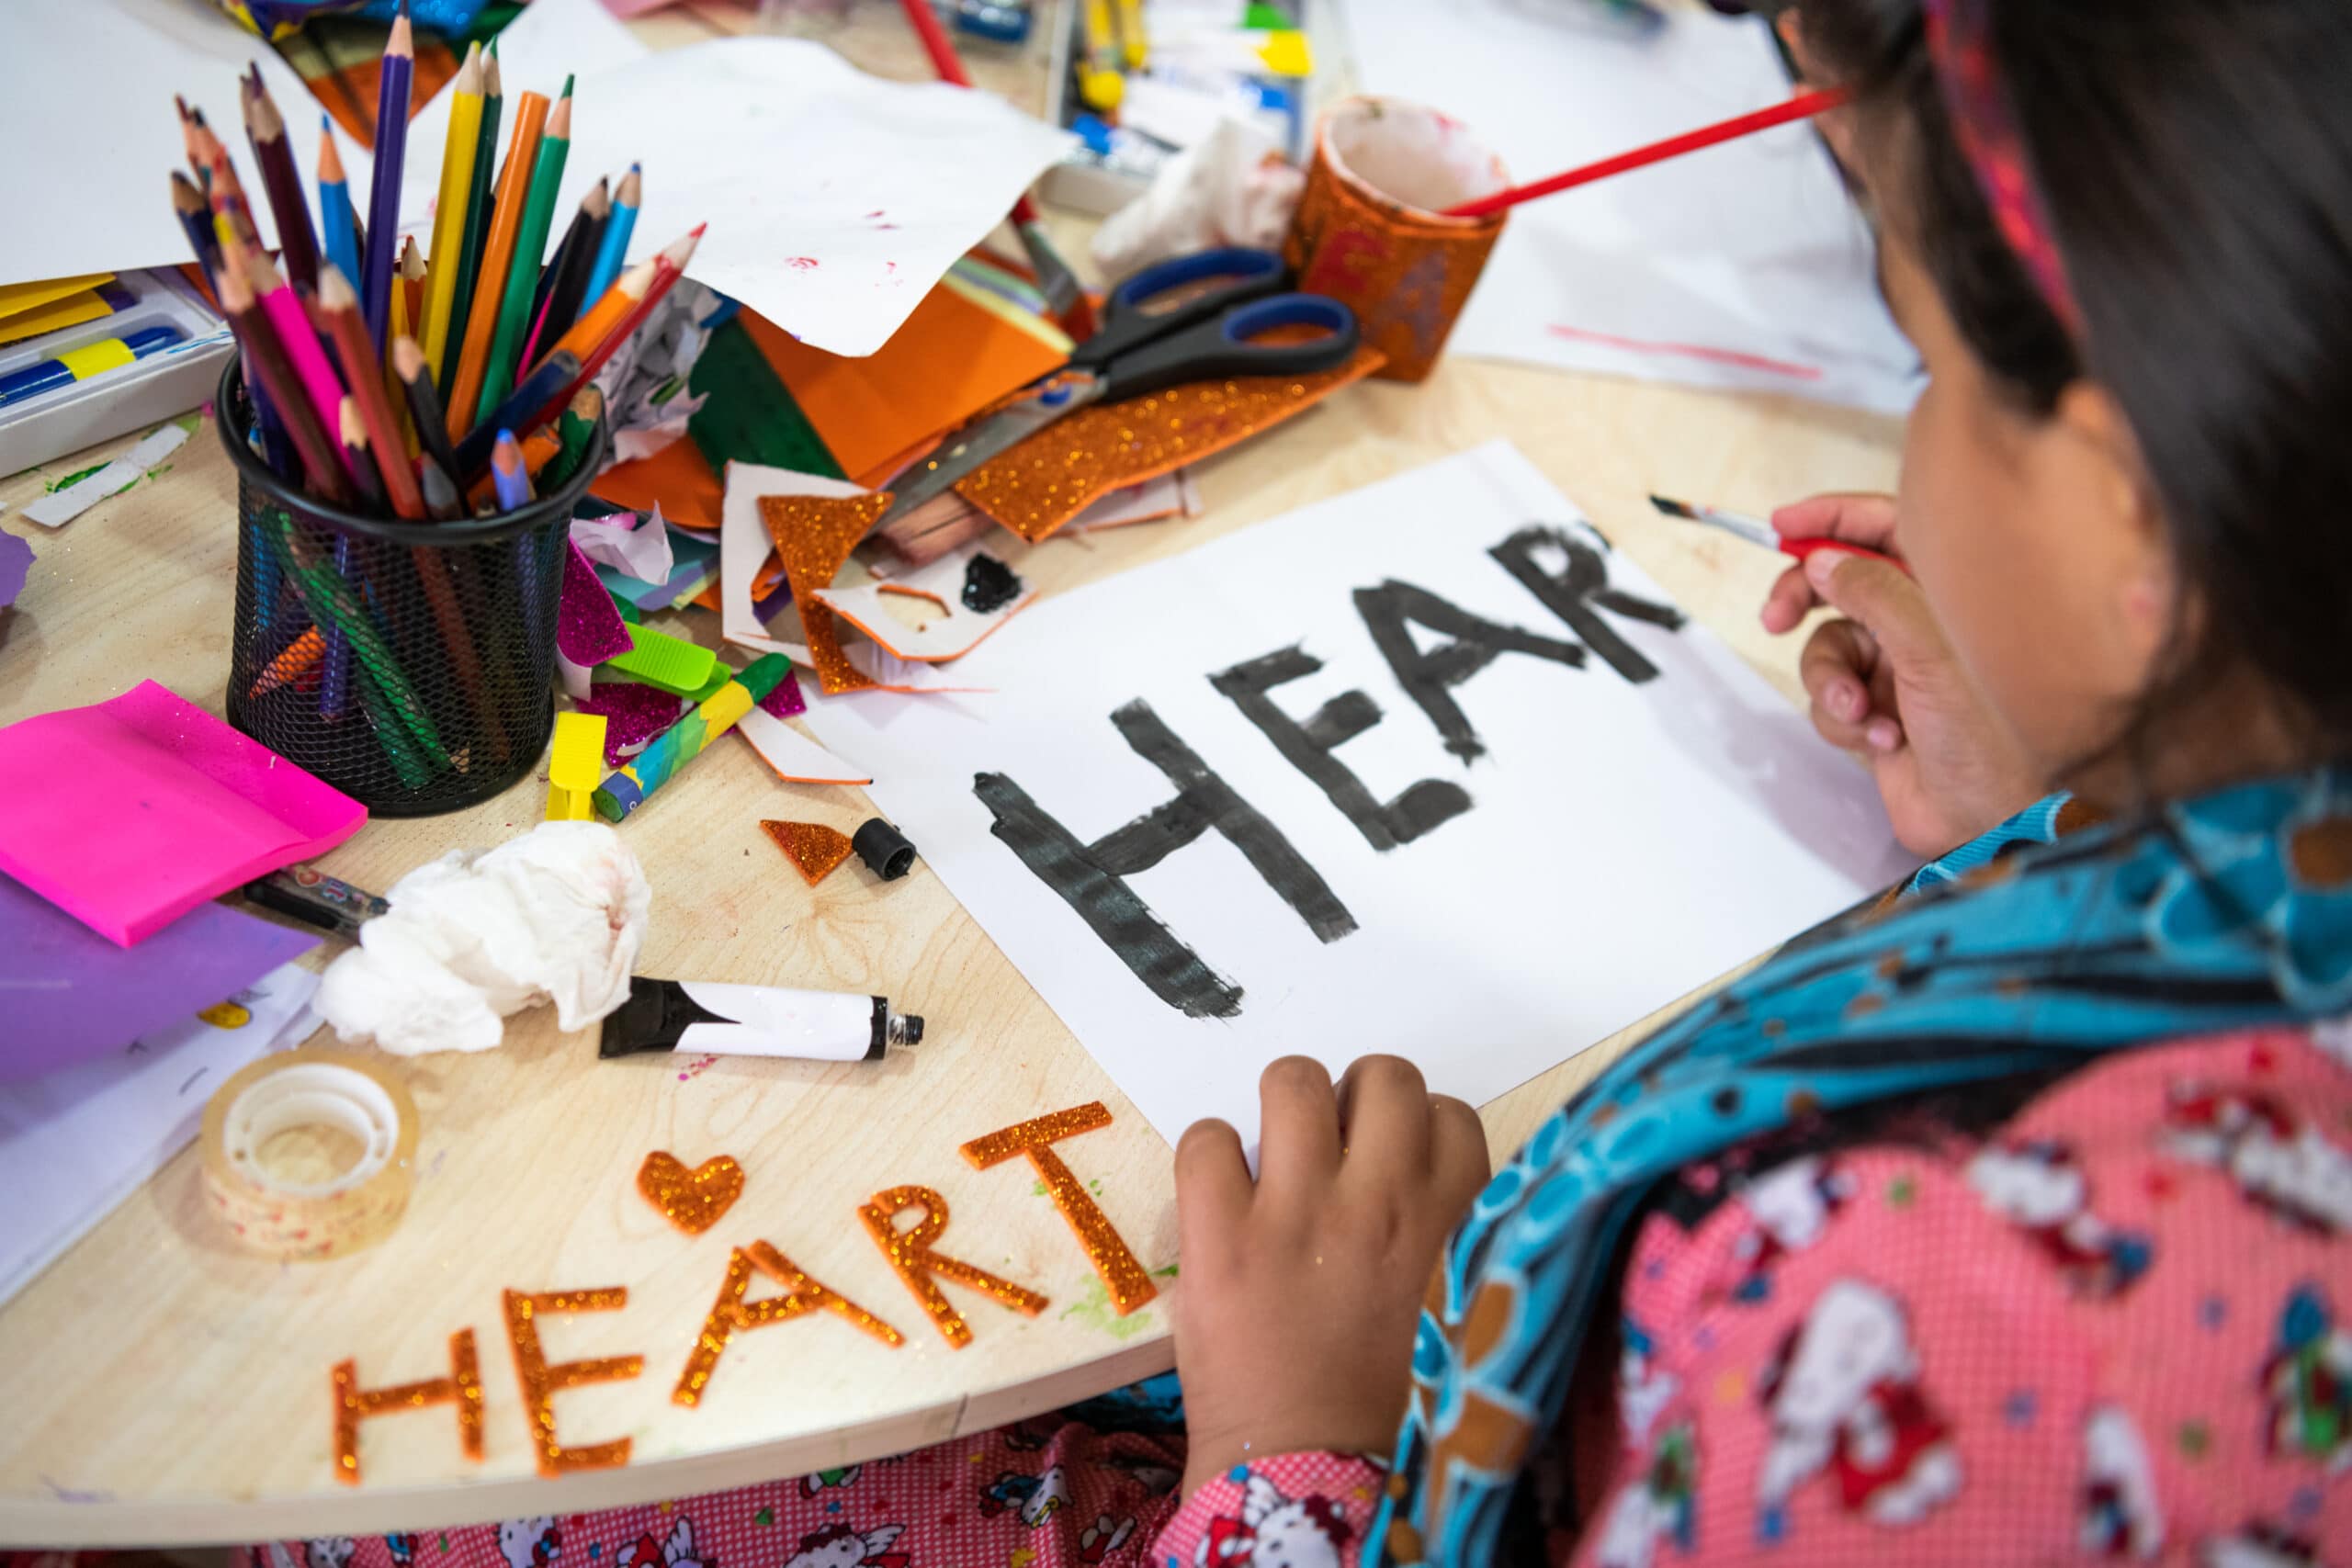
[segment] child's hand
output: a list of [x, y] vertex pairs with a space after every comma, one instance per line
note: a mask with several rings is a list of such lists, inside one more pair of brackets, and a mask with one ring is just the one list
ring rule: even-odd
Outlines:
[[[1814, 631], [1800, 660], [1815, 729], [1830, 743], [1860, 757], [1872, 771], [1899, 841], [1915, 853], [1934, 857], [1993, 828], [2047, 791], [2013, 739], [1977, 694], [1943, 637], [1924, 593], [1911, 578], [1889, 564], [1826, 549], [1781, 575], [1761, 613], [1764, 626], [1776, 635], [1794, 629], [1815, 605], [1827, 604], [1849, 617], [1828, 621]], [[1894, 549], [1895, 513], [1893, 497], [1826, 494], [1775, 511], [1772, 525], [1788, 537], [1828, 536], [1887, 553]]]
[[1405, 1407], [1417, 1314], [1446, 1235], [1490, 1175], [1484, 1132], [1476, 1113], [1461, 1100], [1429, 1094], [1419, 1069], [1398, 1057], [1370, 1055], [1352, 1064], [1335, 1090], [1323, 1066], [1306, 1056], [1275, 1061], [1261, 1077], [1261, 1176], [1252, 1182], [1234, 1128], [1208, 1120], [1190, 1127], [1175, 1151], [1182, 1275], [1175, 1333], [1190, 1441], [1184, 1492], [1250, 1459], [1306, 1450], [1387, 1454]]

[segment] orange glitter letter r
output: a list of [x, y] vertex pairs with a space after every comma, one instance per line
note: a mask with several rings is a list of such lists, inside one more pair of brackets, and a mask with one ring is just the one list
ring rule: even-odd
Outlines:
[[1025, 1153], [1103, 1282], [1115, 1315], [1125, 1316], [1152, 1300], [1158, 1292], [1147, 1273], [1084, 1187], [1050, 1145], [1062, 1139], [1109, 1125], [1114, 1118], [1099, 1100], [1017, 1124], [964, 1144], [961, 1151], [975, 1168], [985, 1168]]
[[[875, 1241], [953, 1348], [961, 1348], [973, 1337], [969, 1327], [932, 1276], [941, 1276], [989, 1295], [1008, 1308], [1035, 1317], [1048, 1303], [1046, 1297], [1001, 1279], [972, 1265], [939, 1255], [930, 1246], [946, 1227], [949, 1215], [945, 1201], [936, 1191], [918, 1186], [899, 1186], [877, 1194], [859, 1212]], [[923, 1216], [910, 1230], [899, 1232], [896, 1217], [912, 1207], [923, 1210]]]
[[334, 1447], [336, 1477], [345, 1483], [356, 1485], [361, 1479], [357, 1449], [359, 1422], [370, 1416], [447, 1403], [456, 1405], [461, 1450], [477, 1463], [483, 1459], [483, 1396], [473, 1331], [469, 1327], [455, 1333], [450, 1339], [451, 1375], [373, 1391], [358, 1387], [356, 1359], [347, 1359], [332, 1368], [331, 1380], [334, 1398]]
[[627, 1463], [631, 1449], [630, 1438], [582, 1448], [565, 1448], [558, 1439], [552, 1401], [555, 1393], [583, 1384], [635, 1378], [642, 1369], [642, 1356], [633, 1355], [549, 1365], [545, 1359], [536, 1321], [538, 1314], [616, 1310], [628, 1304], [626, 1286], [579, 1291], [528, 1293], [504, 1291], [504, 1310], [518, 1382], [531, 1426], [537, 1467], [541, 1475], [552, 1477], [569, 1471], [616, 1467]]

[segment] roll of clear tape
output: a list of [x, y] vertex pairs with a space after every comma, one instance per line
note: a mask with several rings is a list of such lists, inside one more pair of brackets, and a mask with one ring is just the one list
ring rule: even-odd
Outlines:
[[[403, 1085], [367, 1060], [339, 1054], [305, 1051], [266, 1056], [248, 1065], [216, 1090], [206, 1107], [200, 1143], [209, 1201], [241, 1246], [282, 1259], [322, 1259], [368, 1246], [389, 1231], [405, 1209], [413, 1179], [419, 1125], [413, 1101]], [[273, 1137], [301, 1126], [337, 1129], [359, 1142], [361, 1153], [347, 1168], [324, 1182], [297, 1182], [275, 1176], [261, 1164], [261, 1150]]]

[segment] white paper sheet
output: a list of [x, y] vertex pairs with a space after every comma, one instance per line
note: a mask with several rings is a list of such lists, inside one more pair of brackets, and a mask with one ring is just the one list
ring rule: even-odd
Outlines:
[[251, 1016], [231, 1028], [194, 1019], [147, 1036], [118, 1055], [38, 1077], [0, 1086], [0, 1189], [9, 1199], [0, 1209], [0, 1303], [5, 1303], [153, 1176], [198, 1134], [208, 1099], [229, 1077], [262, 1054], [305, 1040], [319, 1023], [311, 1004], [320, 976], [293, 964], [272, 972], [233, 998]]
[[[1381, 1050], [1413, 1057], [1436, 1089], [1481, 1103], [1881, 886], [1907, 869], [1869, 781], [1728, 648], [1694, 625], [1675, 632], [1602, 610], [1599, 618], [1659, 671], [1637, 685], [1587, 651], [1584, 669], [1510, 651], [1450, 690], [1487, 749], [1474, 763], [1457, 761], [1377, 651], [1351, 594], [1400, 579], [1496, 624], [1586, 643], [1487, 552], [1531, 524], [1580, 527], [1580, 514], [1509, 446], [1496, 443], [1036, 606], [957, 664], [957, 674], [998, 689], [986, 696], [860, 697], [813, 705], [806, 719], [819, 739], [875, 771], [874, 798], [1157, 1128], [1171, 1140], [1199, 1116], [1222, 1116], [1255, 1138], [1258, 1075], [1277, 1055], [1304, 1051], [1332, 1066]], [[1215, 829], [1125, 879], [1151, 913], [1241, 997], [1236, 1017], [1188, 1017], [1160, 998], [995, 831], [975, 776], [1002, 774], [1085, 845], [1176, 798], [1169, 775], [1131, 749], [1109, 716], [1136, 698], [1281, 833], [1351, 914], [1358, 929], [1327, 943]], [[1331, 752], [1382, 802], [1427, 779], [1462, 786], [1472, 807], [1408, 842], [1379, 852], [1207, 677], [1295, 645], [1325, 668], [1267, 694], [1302, 726], [1325, 703], [1354, 689], [1378, 705], [1379, 723]], [[1655, 601], [1664, 595], [1625, 556], [1607, 555], [1611, 586]], [[1413, 627], [1425, 652], [1451, 637]]]
[[[989, 95], [932, 83], [892, 83], [861, 73], [823, 45], [779, 37], [717, 39], [578, 74], [572, 135], [548, 248], [551, 254], [573, 211], [594, 180], [642, 162], [645, 197], [632, 236], [632, 259], [640, 259], [706, 220], [711, 225], [690, 268], [693, 278], [741, 301], [810, 344], [852, 357], [878, 350], [953, 263], [999, 222], [1024, 187], [1065, 152], [1072, 139]], [[402, 207], [409, 229], [428, 233], [447, 111], [436, 103], [413, 129]], [[522, 90], [560, 91], [560, 67], [541, 77], [516, 69], [502, 45], [502, 71], [509, 110]]]
[[[276, 226], [244, 134], [235, 79], [255, 60], [287, 125], [289, 147], [315, 213], [314, 173], [320, 132], [318, 106], [298, 74], [261, 40], [210, 4], [184, 0], [40, 0], [6, 5], [0, 25], [0, 105], [15, 135], [1, 171], [0, 283], [178, 264], [194, 259], [167, 195], [167, 175], [186, 168], [184, 143], [172, 99], [175, 92], [201, 109], [237, 163], [264, 241], [276, 248]], [[342, 150], [364, 211], [366, 164], [345, 137]]]
[[[1875, 290], [1872, 243], [1814, 131], [1796, 124], [1526, 204], [1514, 211], [1449, 343], [1449, 352], [1701, 386], [1775, 391], [1895, 413], [1906, 410], [1918, 389], [1916, 355], [1896, 332]], [[1408, 98], [1456, 116], [1503, 157], [1514, 181], [1522, 183], [1787, 98], [1792, 90], [1762, 22], [1721, 18], [1695, 6], [1668, 7], [1666, 26], [1646, 39], [1595, 29], [1566, 6], [1512, 0], [1452, 0], [1441, 26], [1419, 0], [1351, 0], [1347, 10], [1363, 90]]]

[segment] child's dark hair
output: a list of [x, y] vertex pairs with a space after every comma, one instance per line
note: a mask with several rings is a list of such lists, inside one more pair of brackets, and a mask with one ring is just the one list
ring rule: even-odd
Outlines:
[[2242, 669], [2289, 705], [2284, 717], [2326, 753], [2352, 744], [2352, 0], [1986, 0], [1984, 45], [2009, 104], [2082, 319], [2079, 342], [2070, 335], [1996, 226], [1976, 174], [1962, 152], [1927, 42], [1922, 0], [1798, 0], [1807, 57], [1821, 75], [1856, 87], [1859, 141], [1885, 221], [1917, 247], [1964, 341], [2009, 399], [2030, 413], [2048, 414], [2070, 382], [2093, 377], [2121, 406], [2166, 515], [2184, 592], [2184, 626], [2149, 708]]

